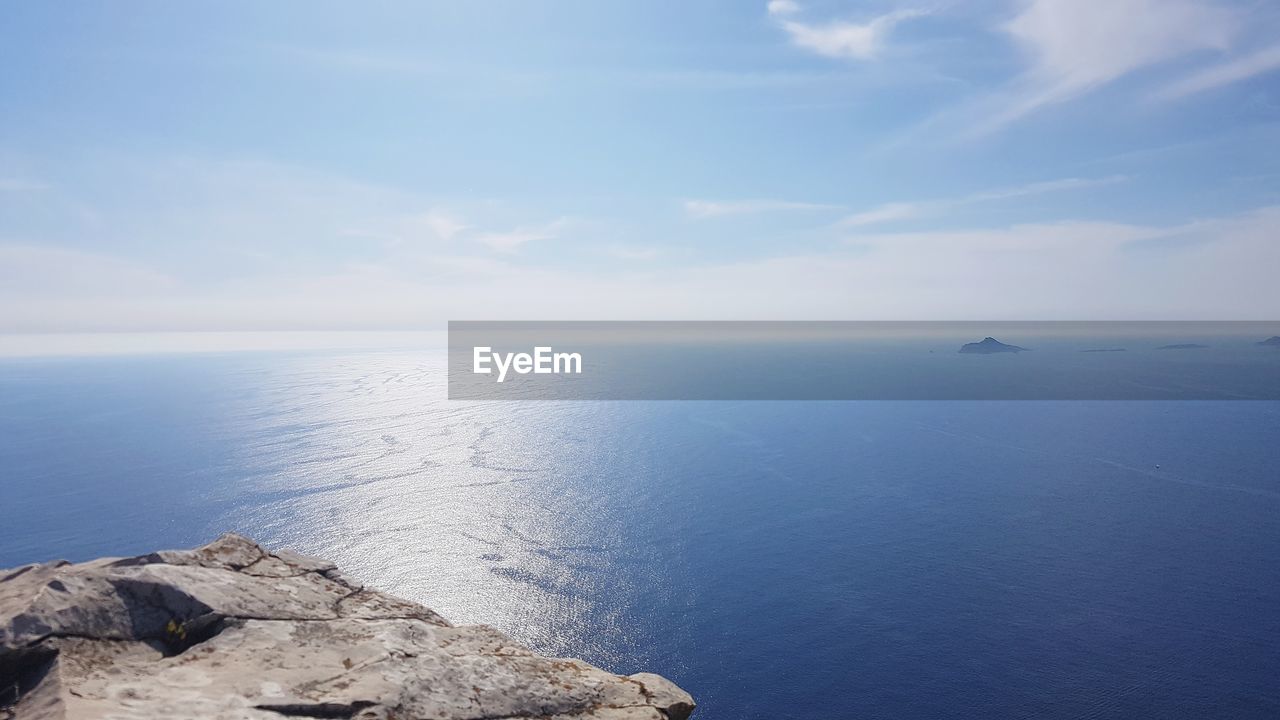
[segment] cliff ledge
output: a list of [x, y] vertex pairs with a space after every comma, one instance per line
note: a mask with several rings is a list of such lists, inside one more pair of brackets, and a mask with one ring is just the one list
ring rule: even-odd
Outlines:
[[455, 627], [425, 607], [367, 588], [340, 573], [333, 564], [287, 551], [269, 552], [247, 538], [230, 533], [205, 546], [189, 551], [165, 551], [132, 558], [107, 558], [76, 564], [60, 561], [0, 571], [0, 720], [74, 720], [94, 718], [236, 719], [349, 718], [356, 720], [467, 720], [533, 718], [621, 720], [684, 720], [695, 707], [691, 697], [667, 679], [651, 674], [617, 676], [577, 660], [541, 657], [487, 626]]

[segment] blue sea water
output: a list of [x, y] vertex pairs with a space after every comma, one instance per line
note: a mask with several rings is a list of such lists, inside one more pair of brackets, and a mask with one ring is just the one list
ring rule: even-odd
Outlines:
[[457, 623], [490, 623], [544, 653], [577, 656], [617, 672], [657, 671], [694, 693], [702, 720], [749, 718], [1280, 718], [1280, 402], [824, 402], [452, 403], [445, 400], [444, 357], [410, 352], [214, 354], [0, 360], [0, 567], [63, 556], [74, 560], [194, 545], [228, 530], [333, 559], [356, 577], [435, 608]]

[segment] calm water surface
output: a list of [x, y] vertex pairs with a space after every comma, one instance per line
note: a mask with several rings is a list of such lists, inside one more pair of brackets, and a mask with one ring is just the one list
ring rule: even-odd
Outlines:
[[696, 695], [700, 718], [1276, 718], [1280, 709], [1280, 402], [550, 403], [468, 404], [445, 402], [442, 355], [355, 352], [344, 354], [243, 354], [0, 361], [0, 567], [56, 557], [76, 559], [194, 545], [229, 529], [332, 559], [359, 578], [437, 609], [457, 623], [491, 623], [544, 653], [578, 656], [620, 673], [651, 670], [671, 677]]

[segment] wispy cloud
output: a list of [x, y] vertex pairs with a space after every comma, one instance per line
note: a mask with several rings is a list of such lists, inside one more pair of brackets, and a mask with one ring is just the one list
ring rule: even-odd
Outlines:
[[616, 259], [626, 261], [648, 261], [653, 260], [661, 256], [662, 252], [659, 248], [642, 246], [626, 245], [613, 245], [604, 249], [606, 254]]
[[841, 219], [837, 225], [844, 227], [861, 227], [917, 218], [964, 206], [1007, 199], [1114, 184], [1126, 180], [1126, 176], [1111, 176], [1102, 178], [1069, 178], [1032, 183], [1020, 186], [979, 192], [956, 198], [890, 203], [853, 214]]
[[556, 238], [568, 222], [567, 218], [561, 218], [547, 224], [535, 227], [524, 227], [502, 232], [486, 232], [477, 234], [469, 239], [500, 253], [514, 253], [529, 242], [548, 240]]
[[1275, 45], [1255, 52], [1244, 57], [1218, 64], [1199, 71], [1169, 85], [1152, 95], [1153, 100], [1175, 100], [1235, 83], [1276, 70], [1280, 68], [1280, 45]]
[[1043, 108], [1075, 99], [1136, 71], [1203, 50], [1225, 51], [1242, 23], [1241, 13], [1204, 0], [1027, 0], [1019, 13], [1001, 29], [1028, 55], [1031, 64], [998, 107], [993, 109], [980, 130], [989, 131], [1003, 127]]
[[1128, 180], [1128, 176], [1120, 175], [1114, 175], [1100, 178], [1068, 178], [1030, 183], [1025, 185], [976, 193], [962, 198], [962, 202], [969, 203], [1005, 199], [1054, 192], [1110, 185]]
[[[934, 111], [918, 122], [891, 133], [874, 145], [877, 152], [895, 152], [905, 147], [937, 146], [985, 138], [1036, 115], [1085, 99], [1100, 90], [1123, 82], [1132, 92], [1107, 98], [1122, 103], [1126, 96], [1160, 102], [1175, 100], [1280, 70], [1280, 47], [1273, 41], [1280, 28], [1280, 15], [1266, 3], [1211, 0], [1007, 0], [1011, 13], [994, 18], [969, 8], [991, 6], [986, 3], [963, 4], [963, 12], [1021, 51], [1006, 80], [978, 81], [953, 104]], [[959, 3], [952, 3], [945, 13], [952, 19], [962, 11]], [[950, 39], [966, 43], [962, 35]]]
[[347, 227], [342, 232], [342, 236], [380, 242], [388, 249], [400, 249], [410, 253], [426, 251], [437, 252], [465, 252], [469, 248], [504, 254], [516, 253], [529, 243], [557, 238], [571, 221], [565, 217], [539, 224], [522, 224], [503, 230], [506, 218], [482, 217], [466, 217], [455, 210], [436, 207], [427, 212], [368, 219], [363, 226]]
[[460, 233], [470, 228], [470, 225], [443, 211], [433, 210], [422, 217], [422, 222], [436, 238], [447, 241], [451, 240]]
[[747, 199], [749, 200], [729, 201], [685, 200], [683, 204], [686, 214], [694, 218], [702, 219], [726, 216], [785, 211], [831, 210], [841, 208], [836, 205], [768, 199]]
[[909, 219], [919, 216], [926, 204], [917, 202], [899, 202], [886, 204], [850, 215], [842, 219], [839, 224], [845, 227], [855, 227], [879, 224], [901, 220]]
[[888, 38], [893, 29], [902, 22], [927, 15], [927, 11], [916, 9], [901, 9], [877, 16], [861, 23], [839, 20], [814, 23], [805, 22], [795, 19], [802, 11], [801, 6], [792, 0], [771, 0], [767, 5], [767, 12], [789, 36], [792, 42], [797, 46], [826, 57], [862, 60], [872, 60], [879, 56], [884, 49]]
[[770, 0], [767, 4], [767, 11], [772, 16], [784, 16], [798, 13], [801, 9], [798, 3], [793, 0]]
[[[678, 245], [646, 246], [653, 228], [639, 228], [630, 241], [585, 239], [576, 216], [544, 223], [487, 202], [465, 207], [294, 169], [257, 164], [209, 167], [183, 162], [145, 182], [120, 185], [135, 201], [110, 212], [91, 253], [70, 245], [85, 233], [68, 231], [66, 248], [52, 238], [18, 242], [0, 240], [0, 331], [410, 328], [448, 318], [687, 319], [1020, 317], [1024, 318], [1251, 317], [1273, 315], [1280, 304], [1280, 292], [1269, 279], [1280, 260], [1280, 207], [1201, 222], [1164, 225], [1070, 221], [923, 232], [871, 232], [882, 227], [869, 223], [851, 245], [796, 253], [794, 244], [777, 244], [767, 256], [687, 254]], [[1069, 178], [972, 193], [952, 200], [903, 203], [880, 217], [943, 210], [948, 203], [977, 202], [1114, 182], [1119, 178]], [[219, 261], [223, 237], [234, 237], [276, 259]], [[405, 238], [400, 244], [341, 241], [336, 231], [351, 226]], [[544, 253], [512, 254], [553, 236], [558, 247]], [[422, 218], [444, 219], [444, 236], [457, 226], [449, 241], [430, 231]], [[167, 250], [184, 248], [200, 254], [177, 260]], [[188, 205], [192, 188], [200, 188], [201, 205]], [[571, 249], [572, 262], [552, 251]]]
[[[289, 272], [242, 278], [234, 283], [172, 287], [138, 282], [135, 269], [89, 258], [67, 278], [46, 268], [66, 267], [66, 257], [26, 257], [14, 275], [38, 271], [28, 286], [15, 288], [0, 281], [0, 308], [23, 308], [23, 312], [0, 313], [0, 331], [211, 329], [407, 329], [457, 316], [479, 319], [795, 319], [1247, 319], [1268, 319], [1280, 305], [1280, 290], [1270, 277], [1280, 260], [1280, 208], [1263, 208], [1250, 213], [1170, 226], [1072, 221], [994, 227], [981, 230], [878, 234], [860, 237], [858, 252], [835, 251], [679, 266], [658, 274], [648, 267], [581, 268], [516, 265], [497, 257], [432, 256], [425, 267], [393, 263], [322, 273]], [[82, 273], [98, 274], [97, 285], [86, 290]]]

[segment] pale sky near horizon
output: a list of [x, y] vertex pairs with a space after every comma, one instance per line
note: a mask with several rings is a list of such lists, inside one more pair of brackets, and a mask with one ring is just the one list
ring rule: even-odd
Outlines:
[[1280, 4], [1258, 0], [957, 0], [612, 2], [154, 2], [11, 3], [0, 30], [0, 332], [412, 329], [465, 319], [1276, 319], [1280, 306]]

